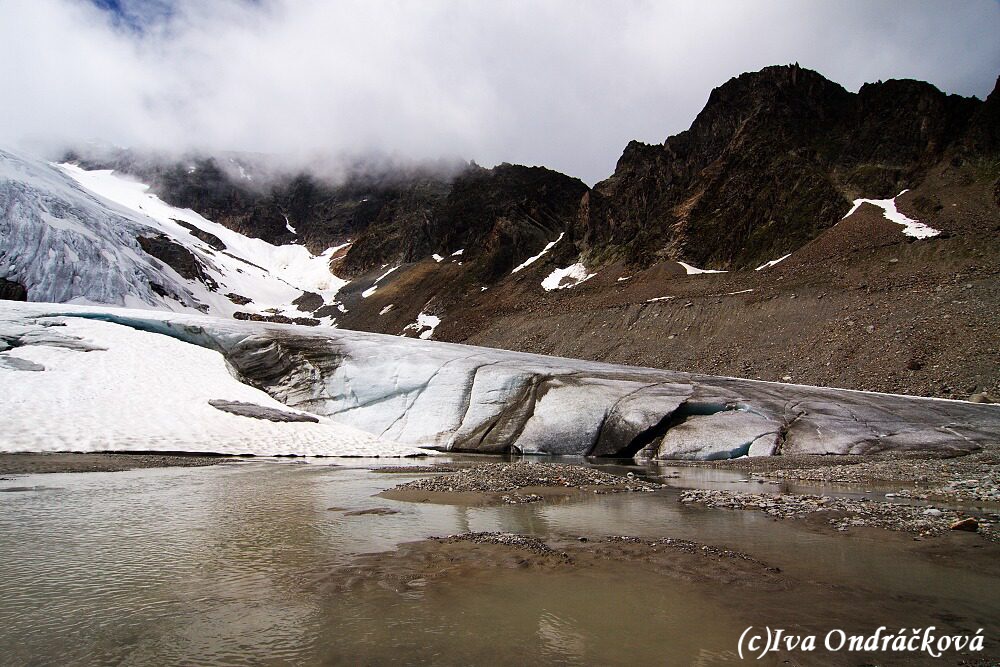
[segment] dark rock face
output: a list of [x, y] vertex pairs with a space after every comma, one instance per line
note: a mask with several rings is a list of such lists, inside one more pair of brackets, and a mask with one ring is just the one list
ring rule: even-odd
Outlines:
[[218, 286], [213, 279], [206, 274], [202, 265], [192, 252], [183, 246], [172, 241], [166, 235], [160, 234], [153, 237], [137, 237], [137, 242], [147, 254], [163, 262], [172, 268], [180, 275], [189, 280], [197, 280], [205, 284], [211, 290], [216, 290]]
[[578, 210], [580, 199], [588, 189], [581, 181], [544, 168], [504, 164], [490, 170], [470, 170], [456, 180], [446, 202], [438, 211], [431, 224], [431, 237], [437, 240], [437, 250], [442, 254], [465, 248], [465, 258], [479, 259], [480, 269], [478, 279], [484, 282], [496, 279], [511, 271], [518, 263], [531, 256], [565, 229]]
[[[620, 256], [633, 265], [647, 265], [658, 259], [683, 259], [703, 268], [748, 268], [793, 251], [836, 223], [850, 209], [850, 200], [858, 197], [887, 198], [914, 184], [931, 168], [959, 149], [973, 126], [989, 128], [988, 111], [980, 101], [943, 94], [931, 85], [915, 81], [890, 81], [864, 85], [856, 95], [797, 64], [741, 75], [713, 91], [705, 107], [688, 130], [655, 147], [632, 141], [624, 152], [612, 177], [596, 186], [582, 206], [577, 235], [596, 255]], [[995, 130], [976, 130], [974, 144], [989, 149]]]
[[325, 305], [313, 311], [313, 315], [317, 317], [337, 317], [340, 312], [335, 305], [329, 304], [331, 305]]
[[[73, 154], [65, 156], [87, 168], [115, 168], [147, 181], [161, 198], [173, 205], [191, 209], [238, 232], [276, 244], [303, 243], [316, 253], [351, 240], [352, 245], [337, 265], [337, 274], [351, 278], [389, 263], [396, 265], [423, 259], [435, 251], [446, 255], [463, 247], [480, 256], [485, 278], [503, 274], [571, 224], [586, 186], [577, 179], [543, 168], [504, 164], [489, 170], [475, 165], [407, 168], [389, 172], [359, 168], [334, 184], [306, 174], [271, 179], [263, 189], [233, 175], [214, 158], [199, 158], [188, 163], [164, 162], [124, 152], [92, 159]], [[196, 236], [220, 251], [226, 248], [217, 237], [184, 224]]]
[[337, 266], [338, 275], [353, 277], [386, 264], [400, 264], [430, 254], [433, 243], [428, 227], [428, 221], [432, 218], [435, 209], [447, 196], [450, 187], [450, 178], [421, 177], [409, 183], [394, 184], [391, 188], [367, 189], [363, 195], [360, 188], [352, 188], [355, 192], [342, 198], [343, 215], [350, 215], [355, 228], [354, 241], [341, 262]]
[[279, 206], [273, 199], [235, 180], [219, 166], [215, 159], [200, 159], [195, 161], [193, 168], [180, 163], [174, 164], [131, 167], [140, 173], [135, 174], [149, 180], [154, 191], [166, 201], [176, 206], [196, 210], [206, 218], [218, 222], [240, 233], [277, 243], [287, 243], [293, 241], [293, 236], [287, 229]]
[[305, 317], [297, 317], [293, 318], [282, 315], [264, 315], [239, 311], [233, 314], [233, 319], [258, 322], [266, 322], [282, 324], [294, 324], [306, 326], [317, 326], [321, 323], [318, 319]]
[[352, 239], [353, 244], [337, 265], [338, 274], [352, 278], [387, 264], [398, 265], [467, 247], [476, 270], [462, 279], [470, 284], [494, 281], [564, 230], [571, 241], [560, 249], [567, 257], [582, 252], [592, 264], [618, 258], [641, 268], [663, 259], [682, 259], [703, 268], [751, 268], [799, 248], [839, 221], [856, 197], [887, 198], [919, 183], [931, 168], [954, 160], [956, 164], [1000, 151], [1000, 93], [994, 92], [985, 102], [943, 93], [927, 83], [902, 79], [866, 84], [855, 95], [817, 73], [795, 65], [770, 67], [736, 77], [714, 90], [690, 128], [657, 146], [631, 142], [625, 149], [612, 176], [590, 190], [580, 181], [547, 169], [504, 164], [489, 170], [473, 165], [405, 168], [356, 164], [334, 183], [304, 173], [268, 178], [266, 187], [235, 174], [221, 158], [194, 158], [182, 164], [145, 159], [128, 152], [93, 161], [70, 155], [88, 167], [113, 167], [143, 177], [168, 203], [190, 208], [237, 231], [275, 243], [303, 242], [316, 253]]
[[324, 306], [323, 298], [318, 294], [311, 292], [305, 292], [300, 296], [291, 302], [301, 310], [313, 312]]
[[[459, 249], [466, 250], [462, 259], [477, 263], [476, 274], [465, 279], [486, 282], [499, 278], [560, 233], [573, 219], [586, 186], [578, 180], [545, 168], [503, 164], [489, 170], [473, 166], [456, 177], [446, 193], [442, 192], [432, 201], [425, 200], [416, 214], [396, 215], [384, 222], [380, 220], [354, 243], [341, 266], [351, 275], [374, 269], [385, 263], [414, 262], [436, 252], [444, 257]], [[396, 208], [413, 202], [400, 201], [395, 204]]]
[[984, 103], [976, 112], [971, 122], [970, 130], [966, 139], [966, 144], [970, 152], [974, 154], [994, 154], [1000, 151], [1000, 78], [999, 76], [995, 87]]
[[20, 283], [3, 278], [0, 278], [0, 300], [27, 301], [27, 289]]
[[[452, 175], [459, 170], [454, 164], [408, 167], [363, 163], [348, 165], [342, 174], [326, 179], [304, 173], [271, 173], [266, 162], [257, 156], [241, 156], [239, 160], [200, 156], [183, 159], [125, 151], [100, 152], [92, 153], [68, 152], [64, 158], [89, 169], [108, 168], [130, 174], [148, 183], [157, 195], [174, 206], [193, 209], [205, 217], [242, 234], [276, 244], [303, 243], [315, 253], [357, 238], [372, 226], [393, 229], [413, 226], [404, 224], [410, 220], [423, 220], [435, 203], [447, 195]], [[402, 243], [409, 246], [414, 239], [394, 231], [383, 255], [398, 254]], [[247, 171], [263, 171], [258, 180], [244, 177]]]
[[178, 224], [187, 229], [197, 238], [203, 241], [216, 250], [223, 251], [228, 247], [216, 236], [208, 232], [204, 231], [185, 221], [179, 220], [173, 220]]

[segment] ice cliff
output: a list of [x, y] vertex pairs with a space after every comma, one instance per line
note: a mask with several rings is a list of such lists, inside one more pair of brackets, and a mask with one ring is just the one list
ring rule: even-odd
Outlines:
[[289, 408], [358, 429], [385, 440], [441, 450], [493, 453], [509, 452], [671, 459], [713, 459], [780, 454], [864, 454], [878, 451], [914, 449], [973, 450], [1000, 437], [1000, 406], [763, 382], [615, 365], [349, 331], [245, 322], [193, 315], [104, 308], [78, 308], [48, 304], [21, 304], [18, 311], [23, 319], [49, 316], [98, 319], [142, 331], [161, 334], [223, 354], [233, 375]]

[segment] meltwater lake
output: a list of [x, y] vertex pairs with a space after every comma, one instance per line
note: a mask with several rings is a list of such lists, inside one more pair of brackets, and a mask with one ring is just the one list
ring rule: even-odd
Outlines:
[[[884, 599], [884, 624], [950, 622], [957, 627], [1000, 628], [1000, 601], [992, 574], [947, 564], [910, 548], [910, 539], [885, 532], [845, 536], [752, 512], [711, 509], [679, 503], [676, 487], [652, 493], [589, 495], [521, 505], [459, 506], [394, 501], [375, 495], [416, 475], [375, 473], [387, 459], [254, 460], [203, 467], [17, 476], [0, 482], [0, 662], [4, 665], [200, 665], [455, 664], [725, 664], [737, 659], [735, 642], [747, 624], [764, 625], [770, 618], [795, 619], [801, 628], [822, 631], [824, 619], [843, 618], [865, 628], [879, 620], [880, 606], [870, 602]], [[392, 559], [380, 563], [382, 576], [356, 581], [374, 553], [391, 552], [401, 544], [472, 531], [499, 531], [534, 536], [553, 544], [611, 535], [691, 540], [743, 550], [796, 582], [763, 591], [708, 572], [674, 577], [625, 561], [578, 567], [489, 569], [459, 577], [414, 576], [411, 563], [395, 577]], [[727, 486], [743, 473], [608, 463], [599, 467], [681, 486]], [[483, 457], [434, 457], [433, 463], [483, 461]]]

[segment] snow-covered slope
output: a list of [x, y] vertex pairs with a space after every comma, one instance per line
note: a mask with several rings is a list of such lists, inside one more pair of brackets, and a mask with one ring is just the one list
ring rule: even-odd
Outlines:
[[332, 303], [338, 290], [346, 283], [329, 272], [330, 259], [340, 248], [331, 248], [317, 257], [300, 245], [276, 246], [238, 234], [189, 210], [169, 206], [147, 191], [147, 186], [106, 171], [86, 171], [70, 164], [53, 165], [0, 150], [0, 277], [25, 286], [30, 301], [105, 304], [231, 316], [238, 311], [254, 314], [300, 317], [310, 315], [291, 304], [305, 292], [317, 293], [325, 303]]
[[234, 378], [220, 353], [168, 337], [100, 321], [70, 317], [36, 318], [40, 305], [0, 301], [0, 412], [3, 416], [0, 432], [0, 451], [175, 451], [265, 455], [402, 456], [427, 454], [421, 449], [380, 440], [358, 429], [287, 408], [269, 395]]

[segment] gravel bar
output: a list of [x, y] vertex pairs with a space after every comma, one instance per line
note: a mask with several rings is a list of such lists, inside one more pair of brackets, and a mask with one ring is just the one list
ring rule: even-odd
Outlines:
[[[522, 534], [499, 532], [468, 532], [440, 538], [431, 538], [436, 540], [448, 542], [471, 542], [479, 544], [487, 544], [507, 546], [529, 550], [534, 553], [545, 555], [558, 553], [537, 537]], [[566, 554], [557, 554], [564, 557]]]
[[432, 464], [428, 465], [388, 466], [372, 468], [372, 472], [390, 474], [431, 474], [456, 472], [462, 469], [462, 467], [448, 464]]
[[592, 489], [596, 492], [649, 492], [662, 488], [663, 485], [643, 481], [631, 476], [620, 476], [585, 466], [550, 463], [515, 462], [481, 464], [449, 474], [415, 480], [398, 486], [393, 490], [414, 490], [451, 493], [509, 494], [502, 499], [507, 503], [532, 502], [542, 499], [536, 494], [521, 494], [521, 490], [529, 488], [567, 488]]
[[[876, 501], [865, 498], [858, 499], [798, 494], [758, 494], [716, 490], [688, 490], [681, 494], [680, 502], [704, 504], [709, 507], [760, 511], [779, 519], [802, 518], [814, 513], [827, 513], [834, 514], [827, 522], [839, 531], [846, 531], [853, 527], [869, 526], [927, 536], [939, 535], [948, 531], [955, 523], [969, 518], [968, 514], [950, 509]], [[1000, 515], [987, 513], [975, 518], [979, 533], [988, 539], [996, 541], [998, 537], [996, 527], [1000, 521]]]

